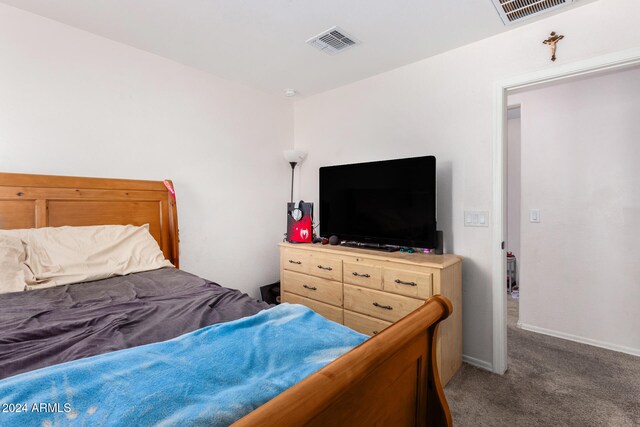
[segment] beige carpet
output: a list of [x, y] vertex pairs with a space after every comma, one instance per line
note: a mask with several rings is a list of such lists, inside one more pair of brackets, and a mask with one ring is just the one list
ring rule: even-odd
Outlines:
[[521, 330], [515, 327], [518, 311], [517, 301], [509, 300], [508, 343], [509, 370], [502, 377], [465, 364], [447, 386], [445, 391], [456, 427], [510, 426], [610, 426], [615, 427], [640, 426], [640, 358], [624, 354]]

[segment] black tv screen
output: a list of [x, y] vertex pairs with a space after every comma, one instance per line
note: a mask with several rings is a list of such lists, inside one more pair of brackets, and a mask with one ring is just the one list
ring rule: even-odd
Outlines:
[[341, 240], [413, 247], [436, 248], [436, 160], [434, 156], [420, 157], [345, 165], [321, 167], [319, 172], [320, 200], [319, 212], [321, 236], [325, 238], [335, 234]]

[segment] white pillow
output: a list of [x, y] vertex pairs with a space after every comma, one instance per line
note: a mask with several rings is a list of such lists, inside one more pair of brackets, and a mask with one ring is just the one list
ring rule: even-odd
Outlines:
[[34, 276], [25, 262], [27, 257], [24, 241], [17, 237], [4, 235], [0, 235], [0, 293], [19, 292], [25, 290], [28, 284], [33, 284], [35, 280]]
[[157, 243], [148, 230], [150, 226], [146, 224], [139, 227], [129, 225], [125, 226], [115, 225], [76, 227], [67, 226], [5, 231], [1, 232], [21, 237], [26, 242], [27, 264], [35, 276], [36, 283], [27, 283], [27, 289], [36, 289], [80, 282], [97, 280], [119, 275], [152, 270], [173, 265], [164, 256]]

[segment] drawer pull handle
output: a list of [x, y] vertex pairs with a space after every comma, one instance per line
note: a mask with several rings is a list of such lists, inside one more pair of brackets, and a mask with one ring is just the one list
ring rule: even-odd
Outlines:
[[376, 302], [373, 302], [373, 305], [380, 308], [388, 310], [392, 310], [392, 307], [388, 305], [382, 305]]
[[371, 332], [374, 334], [372, 335], [376, 335], [380, 332], [376, 330], [375, 330]]
[[370, 275], [365, 273], [366, 274], [361, 274], [357, 272], [353, 272], [352, 275], [359, 277], [368, 278], [370, 277]]
[[406, 282], [396, 278], [395, 283], [404, 285], [413, 286], [417, 286], [417, 283], [413, 282]]
[[310, 286], [306, 284], [304, 284], [303, 287], [310, 290], [315, 291], [317, 290], [317, 288], [312, 286]]
[[331, 271], [333, 270], [332, 267], [327, 267], [320, 265], [318, 265], [317, 268], [324, 270]]
[[290, 259], [289, 262], [289, 263], [294, 264], [300, 265], [303, 263], [300, 261], [295, 261]]

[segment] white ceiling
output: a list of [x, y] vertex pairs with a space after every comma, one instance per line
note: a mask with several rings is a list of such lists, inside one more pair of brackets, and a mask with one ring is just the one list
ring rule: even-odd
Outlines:
[[[514, 28], [504, 26], [490, 0], [256, 0], [0, 0], [4, 3], [206, 71], [218, 76], [282, 95], [285, 88], [295, 88], [302, 97], [341, 86], [490, 36]], [[334, 56], [327, 55], [306, 44], [308, 38], [336, 25], [360, 40], [362, 44]], [[583, 0], [576, 5], [588, 3]]]

